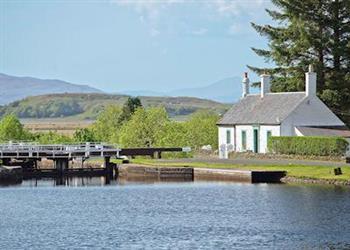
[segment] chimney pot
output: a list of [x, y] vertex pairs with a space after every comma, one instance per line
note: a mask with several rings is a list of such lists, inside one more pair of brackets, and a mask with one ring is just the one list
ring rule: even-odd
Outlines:
[[317, 88], [316, 84], [317, 80], [317, 75], [314, 71], [313, 73], [313, 67], [310, 63], [307, 74], [306, 72], [305, 75], [305, 90], [306, 96], [316, 96], [316, 92]]
[[248, 72], [245, 72], [244, 75], [242, 82], [242, 98], [246, 97], [249, 93], [249, 85], [250, 81], [248, 77]]
[[270, 93], [270, 75], [264, 74], [262, 75], [261, 76], [261, 98], [265, 98], [264, 97], [266, 93]]

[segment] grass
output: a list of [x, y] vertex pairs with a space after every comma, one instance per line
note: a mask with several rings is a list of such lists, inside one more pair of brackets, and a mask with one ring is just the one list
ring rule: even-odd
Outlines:
[[255, 165], [235, 165], [227, 163], [214, 163], [192, 162], [160, 162], [156, 160], [146, 159], [134, 159], [131, 163], [136, 163], [153, 166], [165, 166], [172, 167], [187, 166], [197, 168], [229, 169], [252, 170], [272, 170], [287, 171], [287, 176], [305, 179], [337, 180], [342, 181], [346, 181], [350, 180], [350, 166], [345, 166], [345, 165], [341, 167], [343, 174], [341, 175], [335, 176], [333, 171], [335, 167], [331, 166], [324, 166], [294, 165], [261, 165], [263, 166]]

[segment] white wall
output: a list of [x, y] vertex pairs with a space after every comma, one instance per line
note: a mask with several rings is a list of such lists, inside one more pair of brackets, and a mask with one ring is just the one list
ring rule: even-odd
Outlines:
[[261, 125], [259, 131], [260, 142], [259, 149], [259, 153], [265, 153], [268, 151], [267, 148], [267, 131], [271, 131], [271, 136], [280, 136], [280, 130], [281, 130], [279, 125]]
[[259, 130], [259, 153], [266, 153], [267, 151], [267, 131], [271, 131], [271, 135], [274, 136], [280, 136], [280, 126], [278, 125], [263, 125], [259, 126], [247, 125], [237, 125], [236, 128], [237, 134], [236, 139], [237, 145], [236, 150], [240, 152], [244, 151], [242, 147], [242, 131], [245, 130], [246, 132], [247, 141], [246, 142], [247, 146], [246, 150], [249, 151], [254, 151], [254, 139], [253, 134], [254, 128], [258, 128]]
[[[235, 130], [234, 126], [230, 127], [223, 127], [219, 126], [218, 128], [219, 150], [219, 157], [222, 158], [228, 158], [228, 153], [232, 151], [234, 151], [235, 145], [234, 146], [235, 138]], [[227, 144], [227, 140], [226, 136], [227, 134], [227, 130], [230, 130], [231, 134], [231, 144]]]
[[[267, 131], [271, 131], [271, 136], [280, 136], [280, 125], [264, 125], [260, 126], [246, 125], [238, 125], [235, 127], [218, 127], [219, 143], [219, 158], [228, 158], [228, 153], [236, 150], [236, 151], [240, 152], [247, 151], [254, 151], [254, 141], [253, 134], [254, 128], [259, 128], [259, 153], [263, 153], [267, 152]], [[246, 131], [246, 150], [243, 150], [242, 145], [242, 131]], [[231, 130], [231, 144], [227, 144], [226, 136], [227, 130]], [[234, 144], [236, 140], [236, 145]]]
[[242, 147], [242, 131], [246, 130], [246, 151], [253, 151], [254, 147], [253, 142], [253, 126], [249, 125], [237, 125], [236, 128], [236, 151], [241, 152], [245, 151]]

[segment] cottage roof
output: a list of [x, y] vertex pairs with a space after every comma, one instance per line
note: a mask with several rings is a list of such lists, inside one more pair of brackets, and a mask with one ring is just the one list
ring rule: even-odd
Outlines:
[[280, 124], [306, 97], [305, 92], [286, 92], [282, 93], [267, 93], [262, 99], [260, 94], [248, 95], [240, 100], [238, 103], [234, 104], [230, 110], [226, 113], [218, 123], [218, 125], [250, 124]]
[[347, 127], [343, 126], [345, 127], [336, 126], [338, 127], [320, 127], [302, 126], [298, 126], [296, 127], [302, 135], [307, 136], [336, 136], [350, 138], [350, 131]]

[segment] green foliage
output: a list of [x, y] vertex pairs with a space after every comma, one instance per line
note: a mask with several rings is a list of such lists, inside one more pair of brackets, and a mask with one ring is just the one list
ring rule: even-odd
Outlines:
[[97, 140], [95, 136], [95, 134], [93, 130], [89, 128], [82, 128], [84, 129], [80, 129], [76, 130], [73, 136], [73, 140], [76, 142], [82, 143], [85, 142], [96, 142]]
[[344, 138], [340, 137], [312, 137], [284, 136], [279, 137], [270, 137], [268, 143], [268, 148], [269, 152], [280, 154], [310, 155], [319, 156], [340, 156], [345, 155], [348, 146], [348, 142]]
[[317, 75], [317, 88], [318, 94], [334, 112], [350, 123], [350, 116], [349, 112], [350, 104], [350, 24], [349, 20], [350, 12], [350, 0], [326, 0], [322, 1], [308, 0], [273, 0], [272, 2], [275, 6], [274, 10], [266, 10], [277, 25], [262, 25], [252, 24], [253, 28], [261, 35], [266, 37], [269, 40], [267, 49], [261, 49], [253, 48], [253, 51], [259, 56], [263, 57], [269, 63], [273, 62], [276, 67], [266, 69], [249, 66], [250, 69], [259, 74], [266, 72], [273, 75], [272, 82], [272, 91], [304, 91], [304, 73], [307, 69], [308, 64], [314, 64]]
[[134, 98], [130, 96], [123, 106], [121, 116], [120, 114], [119, 123], [122, 124], [128, 121], [134, 113], [138, 107], [139, 108], [142, 107], [141, 100], [137, 97]]
[[159, 138], [159, 134], [165, 129], [167, 125], [170, 121], [166, 112], [164, 108], [151, 108], [147, 110], [139, 107], [129, 121], [124, 124], [121, 130], [120, 137], [120, 142], [123, 147], [153, 147], [157, 145], [157, 139]]
[[219, 118], [218, 115], [209, 112], [201, 111], [192, 116], [189, 121], [181, 123], [170, 120], [164, 108], [153, 108], [148, 110], [142, 109], [138, 109], [132, 117], [129, 122], [125, 123], [121, 131], [120, 138], [121, 145], [125, 147], [153, 147], [157, 146], [164, 147], [182, 147], [189, 146], [194, 149], [198, 149], [204, 145], [210, 145], [215, 149], [217, 146], [217, 128], [216, 124]]
[[170, 117], [187, 116], [199, 110], [209, 109], [217, 113], [223, 113], [229, 108], [229, 104], [224, 104], [209, 100], [190, 97], [148, 97], [130, 98], [124, 95], [113, 95], [93, 93], [81, 94], [65, 93], [67, 94], [53, 94], [29, 97], [4, 106], [0, 106], [0, 117], [9, 114], [14, 114], [20, 118], [54, 118], [67, 117], [79, 119], [95, 120], [105, 109], [111, 105], [118, 106], [125, 110], [121, 118], [122, 122], [129, 119], [131, 114], [142, 104], [145, 108], [156, 107], [165, 107]]
[[190, 145], [190, 143], [188, 137], [187, 128], [185, 123], [183, 123], [171, 121], [172, 122], [167, 122], [163, 128], [157, 135], [157, 146], [164, 147], [185, 147]]
[[99, 141], [108, 142], [118, 142], [119, 134], [121, 127], [120, 119], [122, 112], [119, 106], [114, 105], [110, 105], [99, 115], [96, 121], [93, 125], [92, 130], [93, 128], [94, 138]]
[[201, 111], [192, 115], [190, 119], [186, 123], [187, 135], [187, 139], [189, 144], [192, 148], [197, 149], [204, 145], [211, 145], [213, 149], [218, 147], [218, 130], [216, 124], [219, 120], [219, 116], [214, 113], [206, 111]]
[[4, 142], [7, 141], [13, 140], [15, 141], [26, 140], [30, 139], [30, 135], [24, 128], [17, 117], [13, 115], [6, 115], [0, 122], [0, 141]]
[[74, 142], [72, 138], [67, 136], [63, 135], [50, 131], [51, 132], [43, 133], [38, 133], [33, 135], [34, 137], [35, 142], [39, 143], [40, 144], [69, 144]]

